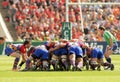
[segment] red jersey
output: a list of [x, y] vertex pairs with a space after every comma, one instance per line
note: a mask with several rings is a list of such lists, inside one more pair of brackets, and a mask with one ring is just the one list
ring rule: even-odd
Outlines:
[[20, 52], [23, 54], [25, 54], [27, 50], [26, 49], [25, 45], [22, 45], [20, 48]]

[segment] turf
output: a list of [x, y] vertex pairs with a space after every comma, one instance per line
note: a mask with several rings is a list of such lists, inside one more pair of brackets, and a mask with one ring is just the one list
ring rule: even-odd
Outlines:
[[120, 55], [112, 55], [113, 62], [115, 65], [115, 69], [114, 71], [106, 70], [101, 69], [103, 70], [101, 71], [94, 71], [90, 70], [88, 71], [84, 70], [81, 72], [78, 71], [74, 72], [70, 71], [66, 72], [60, 71], [54, 72], [56, 71], [45, 72], [35, 71], [23, 72], [19, 72], [11, 71], [13, 60], [14, 58], [9, 57], [5, 56], [0, 56], [0, 82], [120, 82]]

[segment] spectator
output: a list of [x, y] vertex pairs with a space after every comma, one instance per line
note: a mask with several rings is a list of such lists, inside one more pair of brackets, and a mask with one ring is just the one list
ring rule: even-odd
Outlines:
[[[47, 40], [55, 40], [62, 37], [61, 36], [62, 22], [65, 22], [65, 15], [66, 17], [65, 10], [66, 12], [65, 5], [65, 0], [9, 0], [9, 6], [10, 10], [9, 11], [12, 22], [16, 23], [16, 32], [19, 40], [27, 38], [34, 40], [42, 41]], [[107, 30], [114, 31], [113, 33], [115, 34], [119, 41], [119, 32], [117, 31], [111, 30], [111, 28], [118, 29], [120, 25], [120, 15], [119, 10], [120, 12], [120, 6], [118, 5], [82, 5], [82, 10], [80, 10], [79, 6], [77, 5], [72, 5], [70, 6], [69, 7], [69, 13], [68, 11], [69, 17], [69, 21], [72, 22], [72, 34], [73, 34], [72, 38], [76, 38], [78, 39], [83, 38], [88, 41], [103, 41], [103, 39], [102, 38], [98, 36], [97, 31], [98, 27], [101, 25], [105, 26]], [[82, 2], [118, 2], [118, 0], [80, 0]], [[84, 33], [82, 32], [81, 25], [81, 20], [82, 18], [83, 22]], [[78, 0], [68, 0], [72, 2], [77, 2]], [[82, 17], [81, 19], [80, 12], [81, 11], [82, 11]], [[6, 2], [7, 0], [3, 1]], [[4, 3], [3, 4], [4, 6]]]
[[8, 0], [4, 0], [2, 3], [2, 8], [6, 8], [4, 9], [8, 8], [9, 4]]

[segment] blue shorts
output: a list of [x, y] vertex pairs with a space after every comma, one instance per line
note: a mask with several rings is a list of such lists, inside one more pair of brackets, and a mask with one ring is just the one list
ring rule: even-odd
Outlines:
[[117, 42], [114, 42], [112, 47], [111, 50], [114, 51], [118, 48], [118, 46]]
[[83, 57], [83, 52], [81, 48], [81, 47], [73, 45], [73, 46], [70, 47], [68, 51], [69, 54], [75, 54], [77, 58], [78, 57]]
[[67, 49], [63, 48], [61, 48], [59, 49], [54, 51], [54, 55], [59, 56], [63, 55], [67, 55]]
[[9, 56], [11, 53], [16, 52], [14, 50], [7, 46], [5, 49], [5, 55]]
[[91, 58], [96, 58], [100, 59], [104, 58], [104, 56], [103, 51], [98, 48], [96, 48], [92, 50], [91, 54]]
[[33, 54], [38, 58], [40, 58], [42, 60], [48, 60], [49, 56], [48, 58], [49, 54], [47, 50], [40, 49], [36, 49]]

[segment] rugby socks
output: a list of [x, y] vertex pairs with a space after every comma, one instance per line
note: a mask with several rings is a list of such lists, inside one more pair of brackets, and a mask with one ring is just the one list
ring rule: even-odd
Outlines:
[[90, 61], [90, 66], [92, 70], [96, 70], [94, 69], [100, 65], [95, 62], [97, 61]]
[[67, 61], [64, 61], [63, 63], [66, 70], [68, 70], [69, 67]]
[[63, 63], [67, 68], [68, 66], [68, 65], [67, 61], [64, 61]]
[[19, 64], [20, 68], [25, 62], [23, 61]]
[[83, 66], [83, 62], [81, 61], [79, 62], [78, 63], [77, 68], [82, 68]]
[[32, 61], [28, 60], [26, 61], [26, 65], [25, 69], [28, 70], [30, 67], [30, 62]]
[[54, 65], [55, 65], [59, 62], [56, 60], [51, 60], [51, 64]]
[[58, 61], [56, 60], [51, 60], [51, 64], [53, 65], [54, 70], [57, 70], [59, 68], [57, 67]]
[[74, 67], [75, 67], [75, 60], [71, 59], [70, 60], [70, 64]]
[[107, 60], [106, 61], [109, 63], [111, 63], [111, 58], [109, 57], [105, 59]]
[[20, 59], [21, 58], [15, 58], [13, 66], [13, 70], [17, 68], [18, 63]]

